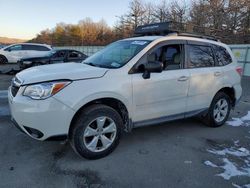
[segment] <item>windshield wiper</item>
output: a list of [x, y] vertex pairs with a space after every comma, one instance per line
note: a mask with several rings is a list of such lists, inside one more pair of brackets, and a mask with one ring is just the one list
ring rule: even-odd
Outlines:
[[97, 67], [99, 66], [93, 63], [89, 62], [90, 63], [83, 63], [85, 64], [96, 67]]
[[83, 63], [85, 64], [96, 67], [105, 68], [111, 68], [112, 70], [113, 67], [105, 65], [101, 65], [92, 63], [93, 62], [89, 62], [87, 63]]

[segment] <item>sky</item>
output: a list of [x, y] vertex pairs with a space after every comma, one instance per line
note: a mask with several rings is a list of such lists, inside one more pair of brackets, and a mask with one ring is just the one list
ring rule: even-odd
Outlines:
[[63, 22], [69, 24], [76, 24], [80, 20], [89, 17], [94, 21], [98, 21], [102, 19], [106, 21], [108, 25], [113, 26], [118, 16], [119, 16], [127, 12], [130, 0], [0, 0], [0, 37], [4, 37], [24, 39], [30, 39], [35, 37], [40, 31], [48, 28], [50, 29], [56, 26], [57, 23]]

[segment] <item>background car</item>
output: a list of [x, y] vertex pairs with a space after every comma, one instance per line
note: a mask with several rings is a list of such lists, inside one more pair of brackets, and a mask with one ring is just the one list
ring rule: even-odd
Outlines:
[[22, 58], [35, 57], [39, 56], [43, 56], [49, 53], [52, 49], [53, 48], [49, 45], [44, 44], [28, 43], [21, 43], [19, 44], [15, 44], [7, 46], [1, 49], [0, 50], [0, 64], [9, 63], [17, 63], [18, 60]]
[[51, 51], [48, 55], [37, 57], [35, 57], [20, 59], [18, 62], [20, 69], [24, 69], [29, 67], [42, 65], [49, 64], [61, 63], [72, 62], [80, 62], [87, 58], [87, 55], [86, 55], [79, 51], [73, 50], [63, 49], [59, 49], [61, 50], [55, 50]]
[[1, 45], [0, 43], [0, 49], [4, 47], [5, 47], [5, 45]]

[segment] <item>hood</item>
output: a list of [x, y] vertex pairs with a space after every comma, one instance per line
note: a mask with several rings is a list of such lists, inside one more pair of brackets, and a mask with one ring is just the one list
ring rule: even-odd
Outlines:
[[20, 72], [16, 76], [21, 82], [22, 85], [35, 83], [48, 81], [59, 80], [67, 80], [88, 79], [98, 78], [103, 77], [108, 70], [109, 69], [95, 67], [81, 63], [66, 63], [64, 64], [45, 65], [41, 66], [33, 67]]

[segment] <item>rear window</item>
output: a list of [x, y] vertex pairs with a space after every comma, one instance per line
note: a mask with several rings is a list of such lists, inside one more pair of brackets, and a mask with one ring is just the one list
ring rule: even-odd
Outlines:
[[220, 46], [215, 46], [215, 55], [217, 60], [217, 64], [220, 66], [227, 65], [231, 63], [232, 63], [232, 59], [231, 56], [225, 48]]
[[211, 48], [212, 47], [207, 46], [193, 45], [188, 45], [189, 59], [188, 68], [193, 68], [206, 67], [210, 67], [214, 66], [214, 59], [213, 52]]

